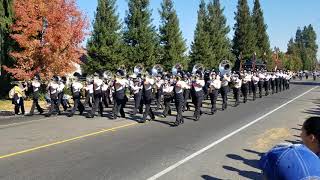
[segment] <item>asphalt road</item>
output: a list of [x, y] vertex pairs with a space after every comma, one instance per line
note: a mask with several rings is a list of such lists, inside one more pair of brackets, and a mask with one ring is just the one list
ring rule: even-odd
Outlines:
[[[309, 115], [319, 114], [317, 107], [319, 103], [320, 89], [316, 88], [317, 83], [307, 82], [292, 85], [289, 90], [240, 105], [239, 107], [232, 107], [233, 102], [229, 101], [230, 105], [226, 111], [220, 111], [214, 116], [204, 114], [199, 122], [194, 122], [190, 112], [183, 113], [186, 117], [184, 125], [177, 127], [171, 127], [169, 122], [174, 122], [174, 117], [163, 119], [159, 118], [155, 121], [144, 124], [135, 123], [136, 118], [113, 120], [106, 118], [87, 119], [82, 117], [67, 118], [62, 116], [49, 118], [38, 117], [14, 120], [1, 120], [0, 127], [0, 179], [62, 179], [66, 180], [73, 179], [79, 180], [126, 179], [147, 179], [161, 172], [159, 179], [258, 179], [260, 174], [256, 163], [260, 155], [273, 144], [285, 137], [287, 141], [298, 140], [297, 124], [301, 124], [304, 118]], [[175, 164], [229, 134], [255, 120], [259, 121], [217, 144], [184, 163]], [[205, 113], [211, 109], [204, 108]]]

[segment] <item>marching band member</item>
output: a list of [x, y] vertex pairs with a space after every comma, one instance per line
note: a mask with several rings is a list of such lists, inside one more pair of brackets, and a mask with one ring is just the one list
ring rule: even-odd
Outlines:
[[242, 80], [241, 91], [243, 95], [243, 102], [246, 103], [247, 101], [248, 94], [249, 90], [249, 86], [252, 78], [250, 74], [248, 74], [245, 70], [244, 73]]
[[95, 115], [96, 110], [99, 108], [99, 113], [102, 117], [103, 113], [102, 100], [102, 88], [103, 82], [100, 77], [102, 77], [102, 74], [100, 72], [96, 72], [94, 75], [93, 84], [93, 91], [94, 103], [92, 107], [91, 111], [87, 116], [87, 118], [93, 118]]
[[59, 79], [58, 86], [59, 84], [58, 91], [58, 106], [60, 107], [61, 104], [65, 112], [67, 110], [67, 106], [66, 103], [63, 102], [64, 91], [65, 85], [64, 80], [62, 78], [58, 77]]
[[232, 82], [234, 86], [233, 89], [234, 97], [236, 101], [235, 102], [235, 106], [237, 106], [241, 103], [239, 101], [240, 93], [240, 89], [242, 85], [242, 80], [240, 79], [238, 74], [234, 74], [233, 76], [232, 74], [231, 81]]
[[59, 83], [58, 85], [59, 80], [58, 76], [53, 76], [53, 77], [47, 88], [49, 91], [51, 102], [50, 108], [48, 114], [47, 112], [46, 117], [50, 117], [54, 111], [54, 110], [58, 110], [57, 111], [60, 116], [61, 114], [59, 107], [58, 99], [58, 95]]
[[143, 98], [145, 106], [145, 110], [143, 116], [143, 121], [142, 119], [141, 123], [145, 123], [148, 115], [150, 116], [152, 120], [155, 120], [155, 117], [151, 107], [152, 97], [152, 88], [155, 83], [154, 79], [150, 77], [152, 75], [150, 74], [146, 76], [143, 83]]
[[44, 111], [43, 108], [40, 107], [39, 102], [39, 93], [41, 85], [42, 84], [38, 81], [40, 81], [40, 77], [37, 73], [37, 75], [35, 75], [31, 84], [32, 85], [33, 93], [33, 101], [32, 106], [30, 111], [29, 116], [32, 116], [34, 113], [35, 108], [37, 108], [38, 111], [41, 115]]
[[222, 76], [221, 80], [221, 84], [220, 93], [222, 97], [223, 102], [222, 105], [222, 109], [223, 111], [227, 109], [227, 103], [228, 97], [227, 97], [229, 90], [229, 82], [231, 82], [230, 75], [231, 74], [226, 74]]
[[140, 106], [142, 95], [142, 91], [143, 87], [142, 85], [142, 81], [141, 77], [136, 76], [138, 75], [133, 74], [132, 77], [133, 79], [131, 83], [130, 82], [130, 87], [133, 94], [135, 103], [134, 103], [135, 105], [132, 115], [136, 115], [137, 113], [137, 111]]
[[253, 101], [257, 100], [256, 99], [256, 95], [258, 87], [259, 79], [258, 74], [255, 72], [254, 71], [252, 78], [252, 87], [253, 97]]
[[117, 77], [115, 81], [113, 86], [114, 88], [114, 98], [113, 115], [113, 119], [117, 119], [119, 111], [122, 118], [125, 118], [125, 114], [124, 109], [126, 102], [126, 97], [125, 93], [127, 84], [127, 82], [124, 78], [125, 75], [123, 70], [118, 70], [116, 74]]
[[269, 94], [270, 80], [271, 77], [269, 73], [265, 72], [267, 73], [264, 73], [265, 78], [264, 81], [265, 96], [268, 96]]
[[195, 121], [199, 121], [202, 112], [201, 111], [202, 102], [204, 98], [204, 97], [203, 87], [205, 86], [205, 82], [202, 78], [202, 72], [198, 70], [196, 73], [196, 78], [193, 82], [193, 86], [195, 94], [195, 111], [194, 113]]
[[82, 115], [85, 109], [81, 101], [81, 90], [83, 87], [83, 85], [79, 82], [80, 74], [76, 72], [73, 76], [75, 77], [75, 81], [71, 83], [71, 90], [74, 103], [74, 105], [71, 111], [68, 115], [68, 117], [72, 117], [78, 108], [80, 115]]
[[220, 76], [217, 76], [216, 72], [212, 71], [210, 77], [211, 79], [209, 87], [209, 94], [212, 107], [211, 109], [211, 113], [212, 115], [216, 113], [217, 110], [216, 105], [216, 101], [218, 97], [219, 89], [220, 91], [221, 85]]
[[105, 108], [108, 108], [109, 107], [108, 100], [108, 93], [109, 85], [106, 79], [104, 79], [101, 89], [102, 93], [102, 102]]
[[89, 107], [92, 107], [92, 103], [95, 103], [93, 102], [94, 98], [93, 95], [94, 91], [93, 86], [93, 79], [91, 79], [87, 78], [86, 81], [86, 86], [84, 87], [85, 93], [85, 101], [83, 105], [84, 105], [85, 108], [89, 103]]
[[163, 116], [164, 118], [168, 116], [169, 115], [171, 115], [171, 109], [170, 105], [174, 95], [174, 86], [172, 85], [172, 81], [170, 81], [170, 77], [165, 77], [163, 89], [164, 101], [164, 105], [165, 107], [163, 112]]
[[164, 82], [162, 78], [162, 74], [158, 73], [156, 77], [155, 78], [155, 97], [156, 107], [157, 105], [156, 110], [162, 109], [161, 99], [162, 95], [162, 87]]
[[176, 81], [174, 88], [174, 90], [175, 96], [174, 94], [175, 101], [175, 105], [177, 113], [176, 120], [174, 124], [175, 126], [179, 126], [179, 125], [184, 123], [183, 114], [182, 116], [184, 101], [184, 94], [185, 82], [180, 79], [183, 77], [182, 71], [177, 74]]

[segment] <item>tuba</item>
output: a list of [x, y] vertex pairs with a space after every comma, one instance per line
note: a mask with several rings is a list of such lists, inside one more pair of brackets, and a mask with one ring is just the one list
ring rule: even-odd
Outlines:
[[183, 69], [183, 68], [182, 64], [178, 63], [176, 65], [172, 67], [172, 75], [175, 76], [179, 73], [178, 72], [182, 71]]
[[[103, 74], [103, 78], [106, 80], [111, 80], [113, 77], [113, 75], [111, 71], [105, 71]], [[94, 78], [91, 77], [87, 77], [90, 79], [88, 79], [89, 81]]]
[[232, 65], [231, 67], [231, 62], [228, 60], [223, 60], [219, 65], [219, 71], [222, 76], [226, 74], [230, 74], [231, 73]]
[[144, 66], [141, 64], [137, 64], [134, 68], [134, 74], [137, 76], [142, 74], [144, 70]]
[[192, 74], [196, 74], [198, 72], [196, 71], [201, 71], [203, 73], [205, 69], [203, 65], [204, 64], [199, 63], [194, 65], [192, 70]]
[[157, 76], [162, 74], [163, 72], [163, 67], [161, 65], [157, 64], [154, 66], [153, 65], [152, 72], [152, 76]]

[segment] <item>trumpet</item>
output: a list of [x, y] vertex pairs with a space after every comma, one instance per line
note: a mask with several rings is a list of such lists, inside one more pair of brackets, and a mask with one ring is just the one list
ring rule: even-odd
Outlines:
[[201, 71], [201, 73], [203, 73], [205, 69], [203, 65], [204, 64], [199, 63], [194, 65], [192, 70], [192, 74], [196, 74], [198, 72], [196, 71]]

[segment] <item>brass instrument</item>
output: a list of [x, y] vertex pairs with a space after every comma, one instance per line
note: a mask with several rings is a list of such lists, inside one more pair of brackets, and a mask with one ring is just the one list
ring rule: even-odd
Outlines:
[[157, 65], [153, 66], [152, 71], [152, 76], [154, 76], [154, 77], [162, 74], [163, 72], [163, 67], [159, 64], [155, 64]]
[[134, 68], [134, 72], [133, 72], [136, 76], [141, 75], [142, 75], [144, 70], [144, 66], [141, 64], [137, 64]]
[[172, 67], [172, 75], [175, 76], [179, 73], [178, 72], [183, 70], [183, 68], [182, 64], [178, 63], [176, 65]]
[[201, 71], [201, 73], [203, 73], [205, 69], [203, 65], [204, 64], [199, 63], [197, 64], [196, 64], [193, 66], [192, 73], [194, 75], [198, 72], [196, 71]]
[[228, 60], [223, 60], [219, 65], [219, 71], [221, 76], [222, 74], [222, 76], [226, 74], [230, 74], [231, 72], [232, 66], [230, 61]]

